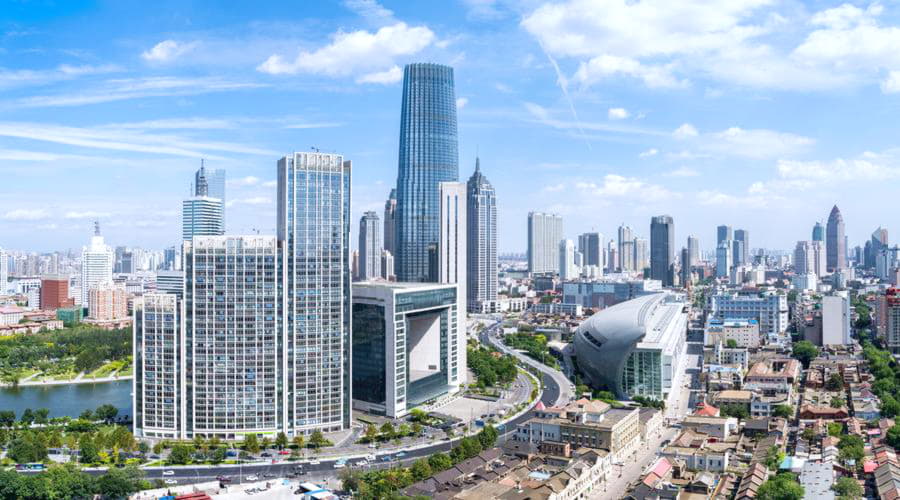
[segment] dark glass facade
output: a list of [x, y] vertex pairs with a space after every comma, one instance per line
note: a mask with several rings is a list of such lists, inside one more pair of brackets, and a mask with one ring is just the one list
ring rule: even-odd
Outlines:
[[352, 353], [353, 387], [353, 397], [359, 400], [380, 405], [385, 405], [386, 387], [386, 365], [385, 350], [386, 346], [385, 317], [385, 310], [383, 306], [371, 304], [355, 303], [353, 307], [353, 321], [354, 329]]
[[458, 181], [458, 154], [456, 105], [453, 68], [444, 65], [418, 63], [405, 66], [404, 74], [400, 132], [397, 192], [397, 229], [395, 270], [399, 281], [432, 282], [434, 275], [429, 264], [429, 248], [437, 248], [439, 241], [439, 182]]

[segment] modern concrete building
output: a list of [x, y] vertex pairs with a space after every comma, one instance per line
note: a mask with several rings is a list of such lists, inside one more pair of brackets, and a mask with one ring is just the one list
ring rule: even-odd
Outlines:
[[284, 257], [282, 286], [283, 290], [286, 368], [285, 423], [289, 435], [306, 434], [319, 430], [324, 432], [346, 429], [350, 427], [351, 387], [350, 367], [351, 333], [350, 303], [351, 295], [350, 227], [352, 165], [340, 155], [301, 151], [285, 157], [278, 161], [277, 239]]
[[221, 200], [223, 209], [221, 219], [223, 232], [225, 228], [225, 221], [226, 187], [226, 171], [223, 169], [209, 169], [205, 168], [203, 159], [201, 162], [201, 168], [195, 173], [194, 196], [207, 196]]
[[456, 392], [465, 381], [466, 367], [465, 356], [465, 325], [457, 294], [457, 284], [390, 283], [386, 282], [359, 282], [353, 285], [353, 347], [352, 362], [354, 407], [395, 418], [404, 416], [414, 407]]
[[183, 240], [189, 240], [196, 236], [215, 236], [224, 234], [224, 206], [221, 199], [205, 196], [195, 196], [183, 201], [182, 206], [182, 230]]
[[825, 242], [825, 226], [820, 222], [816, 222], [812, 230], [812, 234], [811, 235], [812, 241], [816, 241]]
[[712, 318], [708, 320], [704, 330], [704, 345], [709, 346], [713, 346], [719, 343], [727, 344], [728, 340], [734, 340], [739, 348], [758, 348], [761, 344], [760, 327], [759, 322], [753, 319], [747, 320], [720, 320]]
[[651, 267], [650, 278], [661, 281], [664, 286], [674, 286], [675, 273], [674, 222], [672, 217], [667, 215], [654, 216], [651, 220], [650, 269]]
[[480, 160], [476, 157], [476, 167], [467, 184], [467, 273], [467, 308], [470, 312], [481, 311], [494, 308], [490, 305], [498, 300], [498, 268], [497, 251], [498, 245], [497, 200], [494, 188], [480, 170]]
[[74, 300], [69, 297], [69, 279], [65, 276], [44, 276], [41, 280], [40, 292], [41, 296], [40, 300], [41, 308], [47, 310], [70, 307], [74, 307]]
[[151, 293], [135, 300], [133, 354], [134, 371], [132, 401], [134, 424], [134, 435], [139, 438], [174, 439], [184, 438], [185, 400], [185, 382], [184, 349], [182, 323], [182, 304], [176, 295], [164, 293]]
[[583, 376], [595, 387], [603, 387], [613, 392], [619, 397], [645, 396], [659, 400], [665, 400], [679, 392], [685, 369], [685, 338], [687, 327], [687, 304], [683, 295], [665, 292], [644, 296], [613, 306], [596, 313], [580, 325], [574, 335], [574, 343], [577, 356], [577, 365]]
[[731, 226], [725, 225], [721, 225], [717, 227], [717, 245], [722, 243], [724, 241], [729, 241], [729, 242], [733, 240], [733, 231]]
[[747, 295], [731, 292], [721, 292], [711, 297], [711, 316], [719, 321], [738, 320], [755, 320], [759, 322], [761, 335], [783, 335], [788, 326], [788, 308], [786, 295], [775, 292], [756, 293]]
[[[742, 229], [734, 230], [735, 252], [736, 252], [734, 260], [735, 265], [744, 265], [753, 264], [750, 261], [750, 246], [749, 231]], [[740, 241], [740, 245], [736, 243]]]
[[377, 213], [373, 211], [366, 211], [360, 220], [359, 227], [359, 237], [358, 241], [359, 249], [359, 280], [370, 280], [382, 277], [381, 262], [383, 249], [381, 240], [383, 228]]
[[579, 273], [575, 263], [575, 246], [573, 241], [568, 239], [564, 239], [559, 242], [559, 276], [561, 280], [568, 280], [576, 278]]
[[9, 257], [6, 251], [0, 246], [0, 294], [5, 293], [8, 287], [9, 269], [8, 270]]
[[111, 247], [105, 244], [104, 239], [100, 233], [99, 223], [95, 221], [95, 230], [89, 246], [83, 247], [82, 254], [81, 291], [80, 304], [85, 308], [89, 303], [89, 291], [101, 283], [111, 282], [114, 263], [114, 253]]
[[128, 317], [128, 296], [123, 286], [109, 282], [97, 284], [89, 290], [89, 298], [88, 302], [89, 308], [88, 319], [99, 321], [114, 321], [123, 319]]
[[826, 259], [824, 242], [818, 241], [798, 241], [794, 251], [794, 269], [796, 274], [805, 274], [810, 273], [815, 274], [820, 277], [826, 275]]
[[562, 283], [562, 304], [602, 309], [637, 297], [662, 291], [661, 284], [658, 280], [629, 280], [610, 278], [605, 278], [594, 281], [574, 281]]
[[729, 277], [733, 264], [732, 257], [734, 256], [728, 240], [720, 242], [716, 250], [716, 276], [720, 278], [725, 277]]
[[642, 272], [646, 270], [650, 265], [648, 239], [637, 237], [634, 239], [635, 271]]
[[631, 228], [624, 224], [619, 226], [618, 231], [618, 244], [619, 266], [621, 271], [634, 271], [636, 267], [634, 256], [634, 234]]
[[388, 250], [384, 250], [382, 253], [381, 260], [382, 278], [386, 280], [392, 281], [396, 281], [394, 258], [392, 254]]
[[578, 235], [578, 251], [582, 253], [584, 257], [584, 263], [588, 266], [596, 266], [602, 270], [605, 266], [605, 259], [604, 238], [601, 233], [593, 232]]
[[847, 251], [844, 222], [840, 211], [835, 204], [829, 216], [826, 228], [826, 242], [827, 270], [830, 272], [847, 268]]
[[540, 273], [559, 273], [559, 242], [564, 238], [563, 221], [561, 215], [536, 212], [529, 212], [528, 217], [528, 244], [527, 249], [528, 271], [533, 274]]
[[407, 65], [404, 69], [400, 132], [399, 163], [397, 186], [397, 209], [396, 270], [399, 281], [425, 282], [433, 281], [430, 251], [439, 244], [440, 229], [439, 224], [440, 209], [439, 186], [440, 182], [456, 182], [458, 177], [457, 117], [453, 67], [435, 64], [418, 63]]
[[179, 299], [183, 298], [184, 280], [185, 276], [183, 271], [158, 271], [156, 274], [156, 289], [158, 293], [168, 293], [176, 295]]
[[900, 354], [900, 288], [890, 288], [886, 291], [883, 305], [884, 313], [884, 323], [885, 327], [883, 336], [887, 347], [893, 354]]
[[687, 242], [687, 246], [689, 253], [689, 259], [688, 264], [693, 267], [699, 264], [700, 260], [699, 240], [696, 236], [692, 235], [688, 237]]
[[822, 345], [846, 345], [850, 343], [851, 324], [850, 303], [849, 297], [844, 293], [824, 296], [822, 299]]
[[383, 243], [384, 249], [388, 251], [392, 255], [396, 255], [396, 217], [397, 201], [396, 188], [391, 190], [388, 200], [385, 202], [383, 226]]
[[467, 225], [467, 184], [457, 182], [444, 182], [439, 184], [440, 198], [440, 227], [438, 259], [438, 277], [437, 282], [448, 284], [457, 284], [458, 310], [464, 324], [468, 304], [467, 297], [467, 266], [468, 262]]

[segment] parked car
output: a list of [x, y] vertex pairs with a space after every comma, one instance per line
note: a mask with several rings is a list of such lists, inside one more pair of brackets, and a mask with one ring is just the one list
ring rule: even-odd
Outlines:
[[248, 481], [258, 481], [259, 479], [257, 475], [250, 475], [245, 478]]
[[318, 460], [313, 460], [308, 463], [311, 465], [320, 465], [320, 461]]
[[173, 485], [178, 484], [178, 482], [177, 480], [172, 478], [167, 478], [169, 479], [165, 479], [164, 483], [168, 485]]
[[172, 476], [175, 474], [173, 470], [167, 470], [162, 473], [163, 476]]
[[272, 454], [268, 452], [264, 452], [259, 456], [266, 457], [272, 457]]

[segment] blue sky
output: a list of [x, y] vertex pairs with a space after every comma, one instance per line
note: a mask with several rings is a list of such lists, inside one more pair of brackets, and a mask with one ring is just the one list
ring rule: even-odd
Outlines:
[[524, 251], [526, 213], [531, 209], [563, 213], [568, 237], [593, 228], [611, 236], [624, 221], [646, 238], [651, 214], [673, 214], [679, 245], [691, 233], [709, 250], [718, 223], [749, 229], [753, 246], [789, 249], [837, 204], [842, 208], [852, 246], [860, 243], [878, 226], [897, 229], [895, 204], [900, 166], [896, 121], [900, 92], [900, 6], [894, 2], [626, 0], [449, 0], [442, 2], [376, 2], [371, 0], [270, 2], [3, 1], [0, 10], [0, 234], [0, 247], [42, 251], [82, 246], [90, 235], [92, 218], [99, 218], [110, 243], [161, 248], [179, 240], [179, 207], [201, 158], [229, 172], [229, 233], [274, 232], [274, 177], [276, 160], [285, 153], [317, 147], [354, 160], [354, 221], [366, 210], [379, 210], [396, 179], [401, 67], [408, 62], [430, 61], [454, 65], [458, 100], [461, 179], [472, 174], [476, 152], [500, 199], [501, 251]]

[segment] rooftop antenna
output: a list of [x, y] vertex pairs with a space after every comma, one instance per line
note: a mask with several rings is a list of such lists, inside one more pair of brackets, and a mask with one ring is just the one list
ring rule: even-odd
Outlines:
[[318, 147], [314, 146], [310, 146], [310, 149], [316, 152], [316, 153], [320, 153], [321, 151]]

